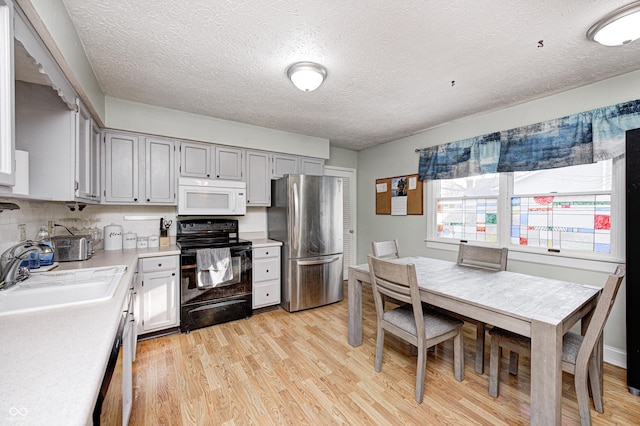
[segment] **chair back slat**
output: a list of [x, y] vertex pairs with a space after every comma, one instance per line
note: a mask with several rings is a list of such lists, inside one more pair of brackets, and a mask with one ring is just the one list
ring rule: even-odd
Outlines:
[[418, 307], [420, 319], [422, 315], [420, 296], [414, 264], [402, 264], [393, 262], [368, 255], [368, 261], [374, 298], [379, 315], [382, 315], [384, 308], [381, 295], [383, 294], [405, 303], [411, 303], [414, 307], [414, 311]]
[[597, 342], [601, 335], [615, 300], [618, 291], [626, 272], [625, 266], [619, 265], [614, 273], [609, 275], [601, 294], [586, 331], [576, 359], [576, 366], [581, 363], [587, 363], [594, 349]]
[[374, 256], [379, 258], [386, 259], [390, 259], [399, 258], [399, 254], [398, 243], [396, 239], [388, 241], [372, 242], [372, 252]]
[[472, 245], [465, 243], [460, 243], [458, 253], [457, 264], [499, 271], [505, 271], [507, 266], [508, 248], [497, 248]]

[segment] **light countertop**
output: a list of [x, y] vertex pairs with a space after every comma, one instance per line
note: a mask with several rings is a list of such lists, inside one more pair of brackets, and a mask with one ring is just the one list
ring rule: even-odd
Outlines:
[[0, 317], [0, 424], [41, 425], [80, 425], [91, 424], [94, 406], [105, 371], [109, 355], [116, 333], [122, 307], [133, 279], [139, 258], [181, 254], [179, 249], [175, 245], [160, 248], [105, 251], [98, 251], [91, 259], [81, 262], [64, 262], [52, 271], [118, 265], [124, 265], [128, 267], [121, 280], [115, 296], [109, 301], [51, 309]]
[[263, 238], [259, 238], [257, 239], [251, 239], [253, 248], [271, 247], [274, 246], [282, 246], [282, 242], [274, 240]]

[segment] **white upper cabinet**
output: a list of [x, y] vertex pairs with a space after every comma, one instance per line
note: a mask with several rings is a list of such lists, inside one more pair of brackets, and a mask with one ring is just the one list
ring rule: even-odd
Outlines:
[[324, 168], [324, 160], [316, 158], [302, 157], [300, 159], [300, 174], [322, 176], [324, 171], [323, 166]]
[[292, 155], [282, 154], [278, 153], [276, 154], [272, 154], [272, 168], [271, 179], [277, 179], [282, 177], [286, 174], [299, 174], [299, 157]]
[[254, 151], [246, 150], [246, 170], [247, 192], [247, 206], [270, 206], [270, 195], [271, 191], [270, 182], [271, 167], [270, 162], [270, 153], [259, 151]]

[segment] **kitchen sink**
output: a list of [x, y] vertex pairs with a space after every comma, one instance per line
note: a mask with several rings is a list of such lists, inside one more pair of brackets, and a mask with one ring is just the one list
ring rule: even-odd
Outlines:
[[30, 278], [6, 290], [0, 291], [0, 316], [10, 315], [61, 307], [106, 301], [114, 297], [121, 278], [126, 270], [126, 265], [81, 269], [33, 274]]

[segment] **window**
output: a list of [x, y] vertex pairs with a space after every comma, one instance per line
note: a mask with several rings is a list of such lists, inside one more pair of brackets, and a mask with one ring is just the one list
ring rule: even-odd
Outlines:
[[499, 187], [499, 174], [491, 174], [471, 177], [462, 179], [440, 180], [440, 195], [437, 201], [437, 235], [440, 238], [484, 241], [496, 243], [498, 234], [497, 225], [497, 214]]
[[622, 258], [623, 237], [623, 189], [624, 159], [619, 159], [578, 166], [544, 170], [476, 176], [458, 179], [428, 181], [429, 220], [428, 241], [455, 242], [462, 240], [509, 247], [512, 250], [549, 254], [563, 253], [563, 256], [602, 259]]

